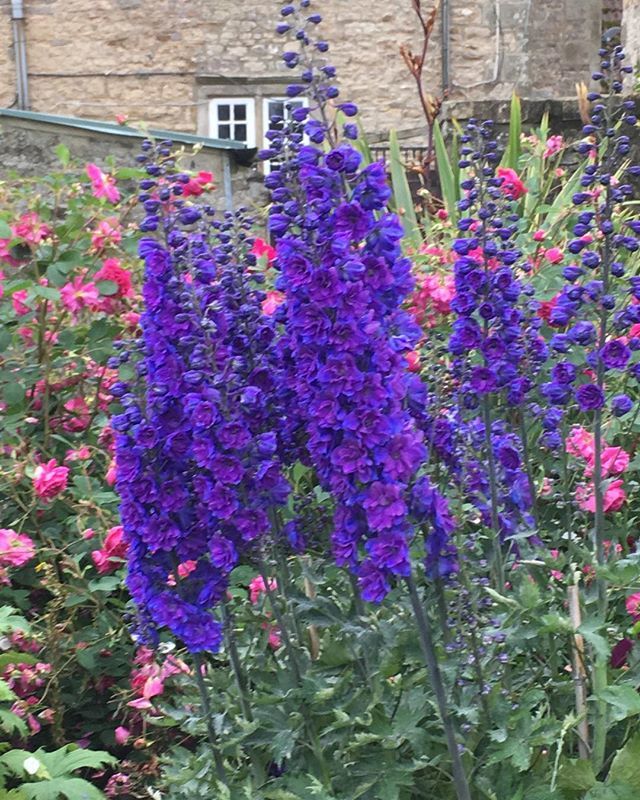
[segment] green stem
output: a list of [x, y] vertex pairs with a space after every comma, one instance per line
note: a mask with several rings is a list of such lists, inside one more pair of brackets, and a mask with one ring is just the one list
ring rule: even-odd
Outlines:
[[[264, 559], [260, 557], [258, 561], [258, 568], [264, 584], [266, 593], [283, 641], [287, 655], [287, 659], [295, 684], [298, 689], [302, 688], [302, 671], [283, 615], [277, 602], [275, 593], [270, 584]], [[322, 782], [327, 789], [331, 787], [331, 777], [309, 709], [303, 701], [299, 707], [303, 718], [309, 739], [309, 744], [319, 766]]]
[[228, 787], [228, 781], [221, 753], [218, 746], [218, 738], [213, 723], [212, 713], [207, 690], [204, 682], [203, 671], [204, 662], [200, 653], [195, 653], [193, 656], [197, 684], [206, 725], [217, 775], [221, 783]]
[[248, 722], [253, 722], [253, 715], [248, 696], [248, 687], [246, 677], [243, 671], [239, 656], [236, 642], [232, 615], [225, 601], [222, 606], [226, 644], [232, 668], [238, 689], [239, 693], [240, 703], [243, 715]]
[[420, 641], [432, 688], [434, 692], [444, 730], [452, 766], [453, 779], [458, 800], [471, 800], [471, 796], [468, 782], [461, 759], [452, 718], [449, 712], [445, 689], [442, 679], [428, 619], [424, 611], [413, 576], [408, 576], [406, 580], [414, 613]]

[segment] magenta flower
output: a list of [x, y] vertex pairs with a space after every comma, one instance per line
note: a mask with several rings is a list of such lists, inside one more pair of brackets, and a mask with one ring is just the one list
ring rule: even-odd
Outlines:
[[67, 485], [69, 469], [59, 465], [54, 458], [44, 464], [40, 464], [36, 467], [33, 478], [33, 485], [36, 495], [43, 501], [48, 502], [61, 493], [66, 489]]
[[0, 567], [4, 568], [10, 566], [15, 567], [19, 567], [25, 564], [35, 556], [35, 547], [33, 542], [28, 536], [18, 533], [11, 529], [0, 529]]
[[94, 163], [88, 163], [86, 166], [86, 172], [92, 183], [92, 191], [95, 197], [100, 198], [105, 197], [110, 203], [117, 203], [120, 198], [120, 194], [115, 184], [115, 179], [111, 176], [105, 173]]

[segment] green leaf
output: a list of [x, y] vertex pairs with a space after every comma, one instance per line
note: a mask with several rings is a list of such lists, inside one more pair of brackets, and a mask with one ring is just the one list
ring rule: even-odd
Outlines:
[[10, 735], [17, 734], [22, 737], [27, 736], [28, 730], [24, 721], [14, 713], [5, 709], [0, 709], [0, 728]]
[[34, 783], [25, 783], [21, 785], [20, 790], [28, 800], [60, 800], [60, 798], [67, 798], [67, 800], [104, 800], [105, 796], [101, 791], [84, 779], [78, 778], [55, 778], [51, 780]]
[[590, 762], [586, 760], [571, 759], [563, 764], [559, 773], [558, 784], [559, 788], [569, 790], [574, 792], [590, 790], [596, 783], [597, 779], [592, 766]]
[[614, 721], [618, 722], [635, 715], [640, 714], [640, 695], [634, 687], [629, 685], [623, 685], [619, 686], [610, 686], [605, 689], [599, 694], [599, 698], [603, 700], [612, 707], [612, 711], [611, 715]]
[[458, 192], [451, 163], [445, 142], [438, 122], [436, 119], [433, 131], [436, 160], [442, 193], [446, 208], [452, 222], [456, 222], [458, 215], [457, 206]]
[[21, 405], [25, 398], [25, 386], [17, 381], [5, 384], [2, 388], [2, 395], [5, 402], [9, 407], [13, 407]]
[[101, 295], [107, 296], [111, 296], [116, 294], [119, 288], [117, 283], [113, 281], [106, 280], [104, 281], [97, 281], [96, 286]]
[[67, 166], [69, 164], [70, 156], [70, 152], [68, 147], [64, 143], [60, 143], [53, 149], [56, 155], [63, 166]]
[[396, 132], [391, 130], [389, 141], [390, 151], [389, 155], [392, 183], [394, 194], [394, 200], [397, 211], [404, 223], [405, 231], [405, 239], [414, 250], [418, 250], [422, 242], [419, 230], [418, 223], [404, 165], [402, 161], [401, 153]]
[[26, 633], [30, 632], [30, 625], [23, 617], [16, 613], [15, 609], [10, 606], [0, 606], [0, 633], [12, 632], [14, 630], [19, 630]]
[[635, 788], [621, 784], [596, 784], [585, 796], [584, 800], [638, 800], [638, 794]]
[[54, 777], [70, 773], [78, 769], [85, 768], [97, 769], [107, 765], [112, 765], [116, 763], [116, 759], [109, 753], [105, 751], [99, 751], [76, 748], [72, 745], [68, 745], [46, 755], [55, 761], [50, 761], [49, 770]]
[[13, 234], [10, 227], [6, 221], [0, 219], [0, 239], [9, 239], [13, 238]]
[[501, 164], [514, 170], [517, 170], [521, 151], [521, 141], [522, 123], [521, 104], [519, 96], [514, 92], [512, 96], [510, 110], [510, 120], [508, 144]]
[[33, 288], [34, 295], [41, 297], [48, 300], [56, 301], [60, 299], [60, 293], [58, 289], [46, 286], [36, 285]]
[[640, 734], [637, 734], [628, 741], [622, 749], [617, 752], [612, 763], [608, 778], [614, 783], [620, 783], [627, 784], [640, 791]]

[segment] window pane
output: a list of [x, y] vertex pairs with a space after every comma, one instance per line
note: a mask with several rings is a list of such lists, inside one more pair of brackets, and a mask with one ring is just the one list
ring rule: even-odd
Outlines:
[[231, 139], [231, 126], [228, 124], [220, 124], [218, 127], [218, 138], [225, 139]]
[[218, 105], [218, 120], [222, 121], [226, 121], [230, 120], [230, 106], [225, 104], [226, 105]]
[[268, 111], [269, 117], [275, 116], [284, 117], [285, 113], [284, 103], [283, 101], [271, 100], [268, 104]]
[[238, 141], [246, 141], [247, 137], [247, 126], [244, 124], [236, 124], [234, 127], [234, 139]]
[[234, 119], [238, 121], [246, 121], [246, 104], [234, 104]]

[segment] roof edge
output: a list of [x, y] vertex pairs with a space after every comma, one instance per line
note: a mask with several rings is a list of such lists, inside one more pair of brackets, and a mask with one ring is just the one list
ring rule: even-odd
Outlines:
[[155, 128], [151, 128], [143, 131], [124, 125], [105, 121], [22, 110], [0, 107], [0, 117], [6, 117], [62, 126], [100, 133], [104, 133], [132, 138], [144, 138], [148, 136], [189, 144], [195, 144], [214, 149], [237, 151], [247, 150], [246, 144], [238, 141], [215, 139], [182, 132]]

